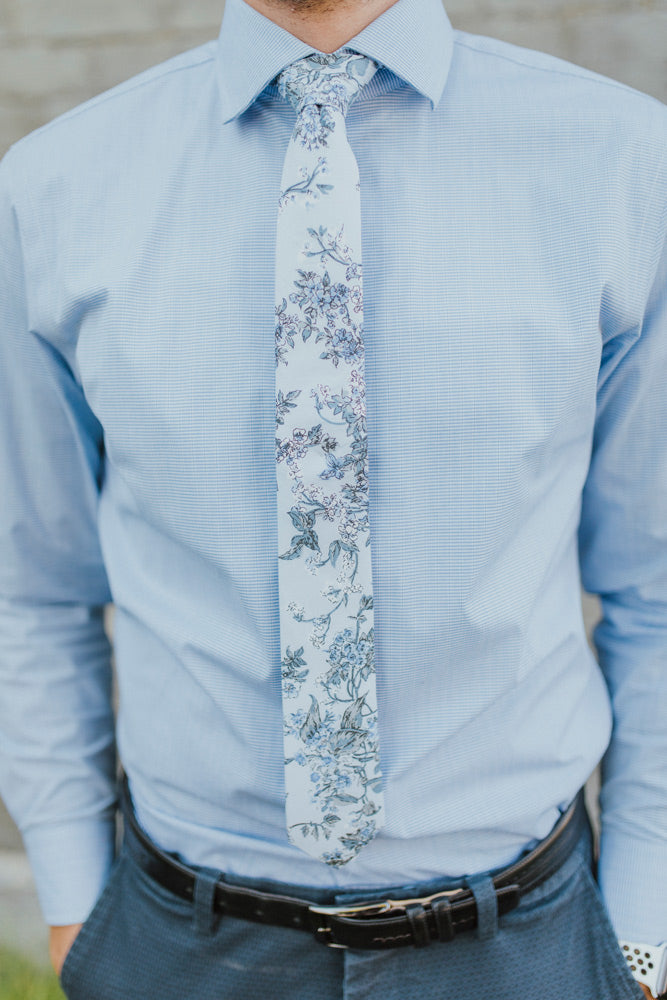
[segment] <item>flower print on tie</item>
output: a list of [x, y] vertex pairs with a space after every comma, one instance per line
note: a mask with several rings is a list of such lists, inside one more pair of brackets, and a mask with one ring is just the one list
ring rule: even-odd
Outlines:
[[359, 177], [356, 160], [347, 140], [345, 118], [350, 102], [378, 68], [370, 59], [345, 49], [333, 54], [314, 54], [291, 65], [278, 77], [279, 92], [295, 106], [297, 118], [284, 163], [278, 218], [276, 256], [276, 459], [277, 465], [281, 654], [287, 827], [291, 842], [334, 867], [349, 862], [382, 826], [384, 810], [378, 748], [365, 394]]

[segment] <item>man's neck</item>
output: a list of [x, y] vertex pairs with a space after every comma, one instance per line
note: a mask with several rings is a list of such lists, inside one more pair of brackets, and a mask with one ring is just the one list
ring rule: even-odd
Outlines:
[[397, 0], [244, 0], [254, 9], [302, 41], [322, 52], [333, 52], [344, 45], [391, 6]]

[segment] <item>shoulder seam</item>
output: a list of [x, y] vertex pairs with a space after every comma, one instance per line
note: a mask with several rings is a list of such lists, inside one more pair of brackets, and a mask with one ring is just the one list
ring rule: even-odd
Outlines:
[[[539, 72], [565, 76], [576, 79], [585, 79], [592, 83], [633, 94], [653, 102], [659, 106], [664, 107], [661, 101], [653, 96], [622, 82], [583, 67], [579, 67], [557, 56], [541, 52], [537, 53], [558, 61], [564, 66], [571, 65], [572, 69], [536, 65], [528, 60], [512, 56], [506, 53], [495, 51], [490, 51], [481, 46], [477, 46], [470, 41], [473, 36], [461, 31], [455, 38], [454, 44], [482, 54], [494, 57], [516, 65], [528, 67]], [[521, 46], [512, 46], [517, 50]]]
[[[64, 121], [74, 118], [97, 106], [121, 96], [126, 93], [130, 93], [170, 75], [195, 68], [215, 59], [215, 53], [209, 53], [186, 64], [165, 68], [163, 72], [151, 75], [151, 70], [158, 67], [149, 67], [128, 80], [122, 81], [99, 94], [91, 97], [74, 107], [62, 113], [19, 139], [9, 149], [26, 143]], [[176, 54], [172, 59], [178, 59], [180, 54]], [[147, 78], [141, 79], [146, 74]], [[204, 43], [205, 46], [212, 43]]]

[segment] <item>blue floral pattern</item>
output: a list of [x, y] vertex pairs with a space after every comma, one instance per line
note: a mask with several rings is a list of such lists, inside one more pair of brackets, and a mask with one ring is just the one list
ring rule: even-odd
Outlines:
[[279, 570], [287, 823], [291, 841], [334, 867], [347, 863], [370, 841], [384, 820], [378, 745], [368, 484], [359, 182], [357, 165], [346, 137], [345, 117], [350, 102], [378, 68], [370, 59], [345, 49], [331, 55], [318, 53], [292, 64], [278, 77], [279, 92], [295, 106], [298, 117], [286, 157], [279, 206], [276, 265], [276, 451], [278, 491]]

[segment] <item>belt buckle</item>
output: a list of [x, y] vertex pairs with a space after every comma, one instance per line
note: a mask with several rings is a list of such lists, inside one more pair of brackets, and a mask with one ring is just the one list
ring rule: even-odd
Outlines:
[[[450, 890], [441, 890], [425, 897], [411, 898], [396, 900], [387, 899], [382, 901], [336, 906], [327, 906], [309, 905], [308, 910], [323, 917], [349, 917], [353, 919], [363, 919], [364, 916], [379, 915], [398, 909], [406, 910], [407, 906], [414, 904], [424, 906], [428, 905], [435, 899], [445, 896], [450, 897], [465, 892], [464, 887]], [[323, 926], [317, 927], [314, 933], [317, 941], [331, 948], [342, 949], [348, 949], [349, 945], [339, 944], [331, 940], [332, 929], [324, 919]]]

